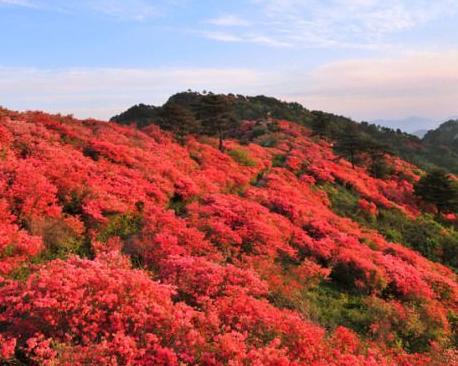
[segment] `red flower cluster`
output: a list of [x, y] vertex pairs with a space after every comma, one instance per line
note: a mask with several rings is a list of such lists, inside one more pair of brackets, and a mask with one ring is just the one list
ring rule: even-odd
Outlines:
[[[335, 156], [327, 142], [314, 142], [305, 128], [282, 120], [275, 135], [278, 145], [270, 147], [227, 141], [227, 151], [241, 151], [250, 164], [237, 161], [237, 155], [218, 152], [212, 139], [190, 137], [185, 147], [176, 144], [171, 136], [155, 127], [142, 130], [92, 120], [82, 121], [39, 113], [15, 113], [0, 109], [0, 345], [0, 362], [19, 362], [43, 364], [176, 365], [336, 365], [452, 365], [457, 356], [451, 351], [444, 351], [453, 336], [447, 313], [458, 311], [458, 288], [456, 275], [449, 269], [426, 259], [399, 244], [387, 242], [381, 235], [333, 212], [321, 182], [338, 182], [354, 189], [362, 198], [358, 205], [367, 215], [376, 216], [379, 207], [395, 207], [414, 217], [419, 211], [412, 198], [412, 182], [417, 178], [410, 165], [394, 159], [395, 174], [388, 180], [377, 179]], [[324, 281], [360, 298], [372, 320], [365, 338], [342, 326], [328, 332], [315, 322], [304, 294], [319, 287]], [[410, 355], [396, 346], [393, 337], [425, 341], [430, 353]]]

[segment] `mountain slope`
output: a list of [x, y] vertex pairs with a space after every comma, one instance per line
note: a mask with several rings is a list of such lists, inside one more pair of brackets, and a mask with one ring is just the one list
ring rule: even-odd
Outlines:
[[440, 125], [437, 129], [429, 131], [424, 138], [424, 142], [428, 144], [433, 145], [444, 147], [449, 149], [455, 152], [458, 152], [458, 120], [450, 120]]
[[[349, 130], [364, 142], [370, 141], [383, 147], [390, 152], [426, 170], [441, 168], [458, 175], [458, 152], [423, 140], [417, 136], [394, 129], [364, 122], [358, 123], [348, 118], [320, 111], [310, 111], [299, 104], [283, 102], [274, 98], [263, 96], [253, 97], [229, 94], [225, 97], [233, 103], [233, 115], [240, 120], [250, 120], [265, 119], [268, 115], [274, 118], [296, 121], [313, 130], [321, 136], [325, 136], [335, 141], [345, 140]], [[128, 125], [133, 123], [139, 127], [143, 127], [160, 121], [164, 107], [170, 104], [178, 104], [198, 116], [199, 106], [204, 98], [210, 95], [189, 91], [172, 95], [164, 105], [160, 107], [142, 104], [131, 107], [126, 111], [112, 118], [112, 121]]]
[[[0, 356], [4, 363], [106, 364], [209, 365], [449, 365], [456, 364], [456, 324], [458, 305], [458, 286], [452, 263], [455, 233], [452, 225], [436, 223], [413, 198], [412, 187], [420, 172], [414, 166], [389, 156], [393, 172], [386, 180], [377, 179], [334, 154], [330, 143], [311, 136], [310, 130], [292, 122], [274, 120], [275, 133], [256, 136], [248, 145], [234, 140], [226, 141], [226, 153], [219, 152], [215, 138], [189, 136], [183, 147], [172, 136], [153, 125], [140, 129], [92, 120], [83, 121], [40, 113], [18, 113], [0, 110], [0, 210], [4, 219], [0, 224]], [[426, 234], [427, 243], [447, 237], [440, 250], [429, 252], [427, 247], [406, 248], [420, 243], [411, 236], [427, 226], [432, 228]], [[255, 122], [245, 122], [240, 129], [248, 134], [260, 125]], [[412, 242], [395, 242], [407, 238]]]

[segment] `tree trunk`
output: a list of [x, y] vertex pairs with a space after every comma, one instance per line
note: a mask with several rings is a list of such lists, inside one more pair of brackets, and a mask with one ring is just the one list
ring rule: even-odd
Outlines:
[[224, 152], [225, 148], [224, 147], [224, 142], [222, 134], [219, 134], [219, 150], [222, 152]]

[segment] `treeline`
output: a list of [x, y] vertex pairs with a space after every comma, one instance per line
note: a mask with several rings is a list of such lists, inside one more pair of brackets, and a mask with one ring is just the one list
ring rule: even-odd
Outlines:
[[[358, 123], [346, 117], [320, 111], [310, 111], [298, 103], [290, 103], [266, 96], [221, 95], [208, 92], [197, 92], [189, 90], [174, 95], [162, 106], [139, 104], [112, 118], [113, 121], [123, 124], [136, 123], [139, 129], [153, 123], [164, 129], [172, 131], [180, 141], [188, 134], [207, 134], [219, 137], [221, 149], [225, 138], [237, 136], [239, 123], [243, 120], [257, 120], [282, 119], [298, 122], [312, 129], [316, 135], [335, 141], [337, 151], [357, 165], [360, 150], [371, 157], [375, 177], [384, 174], [385, 167], [381, 164], [380, 155], [390, 153], [430, 171], [440, 168], [458, 174], [458, 143], [454, 140], [438, 139], [436, 135], [450, 137], [450, 122], [436, 131], [444, 129], [448, 131], [436, 133], [429, 132], [424, 140], [404, 132], [365, 122]], [[458, 121], [451, 121], [452, 126], [458, 131]]]
[[161, 128], [172, 132], [180, 142], [184, 142], [185, 136], [189, 134], [202, 134], [219, 137], [219, 149], [224, 151], [224, 139], [228, 137], [241, 137], [242, 132], [238, 129], [242, 120], [280, 119], [295, 121], [310, 126], [313, 119], [312, 113], [299, 104], [283, 102], [274, 98], [263, 96], [249, 97], [231, 94], [225, 95], [208, 92], [199, 93], [199, 92], [188, 91], [173, 95], [163, 106], [152, 106], [143, 104], [135, 105], [119, 115], [115, 116], [110, 120], [123, 124], [135, 123], [140, 129], [151, 124], [158, 124]]

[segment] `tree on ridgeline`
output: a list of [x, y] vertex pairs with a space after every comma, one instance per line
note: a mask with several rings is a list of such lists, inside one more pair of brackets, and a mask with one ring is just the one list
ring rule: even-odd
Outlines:
[[334, 149], [336, 153], [348, 159], [351, 163], [353, 168], [354, 168], [358, 161], [359, 155], [366, 150], [368, 142], [363, 139], [361, 135], [356, 128], [352, 128], [349, 125], [349, 128], [337, 138], [337, 140], [334, 146]]
[[233, 104], [230, 99], [223, 95], [211, 94], [207, 94], [202, 98], [200, 102], [196, 107], [199, 122], [201, 123], [203, 132], [209, 135], [218, 137], [219, 141], [219, 150], [223, 152], [224, 150], [224, 140], [226, 139], [230, 132], [236, 130], [240, 123], [240, 122], [235, 116], [233, 112]]
[[167, 103], [161, 108], [159, 120], [158, 125], [163, 129], [171, 131], [176, 137], [180, 144], [185, 144], [186, 136], [190, 134], [196, 133], [199, 131], [200, 125], [196, 119], [191, 111], [180, 105], [172, 102], [173, 103]]
[[313, 111], [312, 113], [313, 117], [312, 124], [311, 122], [312, 131], [313, 135], [318, 136], [321, 138], [324, 138], [329, 136], [332, 123], [332, 119], [330, 114], [319, 111]]
[[435, 170], [421, 178], [416, 184], [414, 188], [415, 194], [426, 202], [434, 204], [437, 208], [438, 214], [456, 212], [458, 209], [458, 184], [453, 180], [449, 174], [442, 170]]

